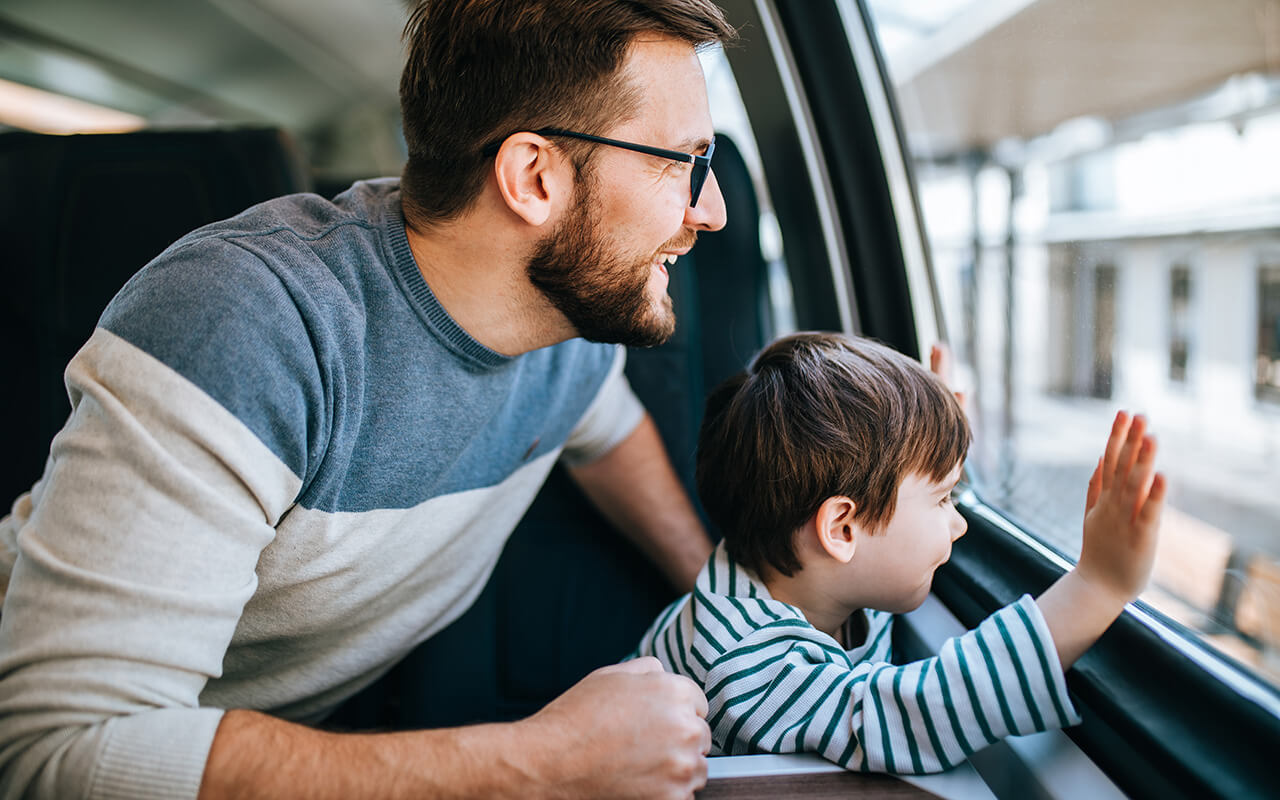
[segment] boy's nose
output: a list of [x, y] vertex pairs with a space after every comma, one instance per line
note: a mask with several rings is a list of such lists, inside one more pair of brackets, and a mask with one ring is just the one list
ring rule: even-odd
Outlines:
[[964, 535], [967, 531], [967, 522], [963, 516], [957, 510], [953, 509], [954, 519], [951, 527], [952, 535], [952, 542], [956, 541]]

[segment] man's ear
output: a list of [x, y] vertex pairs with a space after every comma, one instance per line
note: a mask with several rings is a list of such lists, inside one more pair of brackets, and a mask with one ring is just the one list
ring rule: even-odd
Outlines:
[[820, 545], [831, 557], [843, 563], [848, 563], [854, 555], [856, 543], [854, 516], [857, 507], [850, 498], [843, 496], [833, 496], [826, 499], [821, 505], [815, 516], [815, 523]]
[[565, 205], [567, 196], [573, 192], [574, 171], [563, 154], [554, 148], [546, 138], [529, 132], [520, 132], [510, 136], [504, 141], [495, 157], [494, 171], [499, 192], [507, 206], [530, 225], [541, 226], [551, 218], [557, 204]]

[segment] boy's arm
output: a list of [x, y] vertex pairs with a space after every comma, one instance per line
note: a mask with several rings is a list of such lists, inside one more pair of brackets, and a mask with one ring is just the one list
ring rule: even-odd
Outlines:
[[850, 770], [917, 774], [942, 771], [961, 763], [969, 754], [1007, 736], [1025, 734], [1078, 723], [1046, 625], [1033, 600], [1026, 595], [1016, 603], [997, 612], [972, 631], [946, 642], [937, 657], [900, 666], [882, 662], [850, 663], [845, 653], [826, 637], [805, 626], [781, 622], [762, 628], [716, 661], [705, 679], [713, 741], [727, 754], [814, 752]]
[[1105, 451], [1089, 483], [1082, 549], [1077, 566], [1057, 581], [1037, 599], [1064, 669], [1069, 668], [1095, 641], [1144, 588], [1151, 574], [1166, 486], [1162, 476], [1154, 471], [1155, 441], [1146, 434], [1146, 423], [1142, 416], [1131, 418], [1122, 411], [1117, 414]]

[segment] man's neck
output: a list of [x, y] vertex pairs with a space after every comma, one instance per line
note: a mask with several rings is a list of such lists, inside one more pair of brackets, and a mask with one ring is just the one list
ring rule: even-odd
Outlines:
[[524, 267], [528, 243], [485, 224], [476, 216], [466, 215], [459, 220], [428, 228], [413, 228], [406, 224], [406, 235], [418, 269], [437, 300], [454, 321], [479, 343], [500, 354], [513, 356], [572, 338], [576, 333], [549, 301], [527, 280]]

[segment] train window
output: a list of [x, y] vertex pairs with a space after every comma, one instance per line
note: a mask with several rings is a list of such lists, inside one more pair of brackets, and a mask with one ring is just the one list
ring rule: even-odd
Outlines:
[[897, 102], [948, 333], [963, 368], [977, 440], [969, 464], [975, 493], [1068, 559], [1078, 555], [1084, 488], [1115, 409], [1146, 413], [1161, 442], [1159, 461], [1172, 486], [1153, 583], [1141, 600], [1273, 685], [1280, 685], [1280, 445], [1280, 232], [1280, 66], [1265, 47], [1280, 28], [1274, 4], [1087, 4], [1048, 2], [977, 3], [966, 0], [870, 0], [867, 4]]

